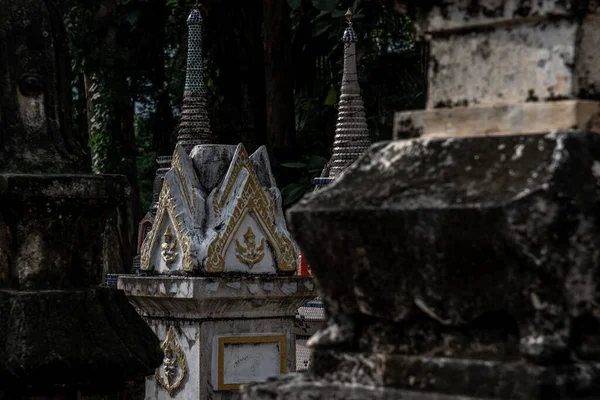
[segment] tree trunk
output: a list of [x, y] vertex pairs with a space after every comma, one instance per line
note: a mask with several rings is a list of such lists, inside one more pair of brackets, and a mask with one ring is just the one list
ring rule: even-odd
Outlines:
[[265, 80], [263, 64], [263, 46], [261, 38], [262, 10], [260, 0], [250, 0], [243, 2], [228, 0], [221, 0], [210, 3], [209, 14], [204, 19], [206, 30], [206, 37], [204, 50], [206, 54], [205, 58], [211, 71], [217, 82], [216, 87], [217, 91], [211, 118], [211, 124], [221, 143], [234, 144], [242, 142], [249, 152], [253, 152], [260, 144], [266, 144]]
[[157, 92], [156, 101], [156, 107], [152, 117], [152, 146], [157, 156], [168, 156], [173, 154], [175, 139], [173, 121], [173, 115], [170, 100], [169, 92], [165, 89], [166, 77], [164, 50], [165, 48], [165, 32], [168, 15], [164, 0], [156, 0], [151, 3], [156, 18], [152, 18], [152, 22], [150, 36], [154, 38], [152, 48], [153, 56], [154, 74], [152, 74], [152, 82], [153, 86]]
[[[93, 133], [98, 127], [107, 140], [107, 145], [100, 148], [92, 148], [92, 161], [96, 160], [101, 151], [105, 162], [94, 169], [99, 173], [120, 174], [127, 175], [131, 188], [128, 210], [122, 210], [118, 221], [113, 221], [113, 231], [118, 232], [121, 249], [113, 249], [114, 258], [120, 258], [125, 266], [130, 266], [136, 251], [134, 243], [136, 243], [135, 225], [141, 218], [140, 194], [137, 180], [136, 151], [134, 132], [134, 104], [129, 92], [136, 93], [135, 89], [131, 91], [128, 86], [126, 65], [118, 60], [117, 55], [125, 50], [119, 48], [118, 27], [116, 23], [118, 8], [116, 0], [103, 0], [99, 6], [95, 15], [96, 29], [103, 45], [103, 53], [115, 55], [114, 59], [94, 65], [86, 65], [85, 80], [88, 119], [88, 129], [94, 145]], [[103, 118], [97, 118], [103, 113], [98, 113], [98, 106], [105, 110]]]
[[292, 68], [291, 64], [290, 41], [291, 36], [290, 25], [290, 10], [286, 1], [274, 0], [262, 0], [264, 20], [263, 27], [265, 77], [266, 95], [267, 141], [268, 147], [274, 151], [293, 146], [295, 139], [295, 128]]
[[263, 35], [264, 57], [266, 100], [266, 131], [267, 145], [270, 154], [273, 171], [276, 179], [282, 180], [280, 162], [295, 158], [294, 150], [295, 138], [295, 110], [293, 93], [294, 87], [291, 59], [291, 45], [290, 10], [286, 1], [274, 0], [262, 0], [264, 20], [263, 25]]

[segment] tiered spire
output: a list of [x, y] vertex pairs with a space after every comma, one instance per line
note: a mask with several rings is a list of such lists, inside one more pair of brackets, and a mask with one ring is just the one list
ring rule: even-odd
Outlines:
[[177, 131], [177, 142], [184, 147], [188, 154], [194, 146], [201, 144], [208, 144], [213, 143], [214, 138], [211, 132], [209, 117], [207, 110], [206, 89], [202, 71], [203, 64], [202, 59], [202, 26], [203, 20], [198, 6], [194, 6], [187, 20], [188, 30], [188, 51], [186, 77], [181, 118]]
[[371, 144], [365, 116], [365, 112], [358, 82], [356, 59], [356, 48], [357, 36], [352, 26], [352, 14], [349, 9], [345, 15], [348, 26], [345, 30], [342, 39], [344, 46], [344, 63], [341, 90], [333, 151], [329, 173], [329, 177], [334, 178], [340, 174], [343, 170], [357, 159]]

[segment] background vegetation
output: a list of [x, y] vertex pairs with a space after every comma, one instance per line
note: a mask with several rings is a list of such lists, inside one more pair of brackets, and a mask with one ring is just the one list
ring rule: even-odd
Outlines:
[[[424, 104], [424, 68], [419, 47], [415, 44], [407, 17], [401, 14], [395, 0], [205, 0], [201, 5], [204, 21], [205, 76], [208, 87], [212, 128], [222, 143], [243, 143], [251, 152], [264, 143], [269, 150], [275, 174], [283, 193], [286, 207], [311, 188], [312, 178], [318, 175], [329, 156], [334, 132], [341, 75], [343, 16], [348, 7], [354, 12], [355, 29], [360, 38], [357, 48], [360, 64], [359, 71], [370, 131], [374, 141], [389, 139], [391, 135], [393, 112], [404, 109], [422, 108]], [[150, 206], [157, 155], [168, 155], [172, 153], [182, 97], [185, 72], [187, 27], [185, 22], [194, 0], [59, 0], [69, 35], [72, 61], [76, 129], [87, 132], [92, 151], [95, 172], [127, 174], [133, 186], [138, 219]]]

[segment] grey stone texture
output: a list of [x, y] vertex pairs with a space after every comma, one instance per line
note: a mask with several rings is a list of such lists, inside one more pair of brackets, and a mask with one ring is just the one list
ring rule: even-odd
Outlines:
[[600, 21], [600, 14], [594, 2], [547, 0], [534, 2], [527, 0], [481, 0], [473, 1], [461, 0], [451, 2], [431, 1], [428, 7], [418, 4], [420, 12], [416, 24], [421, 35], [429, 37], [430, 49], [427, 108], [504, 104], [578, 98], [597, 99], [600, 80], [599, 56], [596, 49], [600, 43], [600, 32], [597, 28]]
[[[161, 386], [153, 375], [146, 378], [146, 399], [166, 400], [171, 398], [178, 399], [197, 399], [232, 400], [241, 398], [237, 390], [219, 389], [217, 381], [218, 371], [217, 361], [219, 337], [254, 337], [264, 335], [285, 335], [285, 350], [286, 372], [296, 371], [296, 309], [316, 296], [316, 290], [309, 277], [251, 276], [188, 277], [162, 276], [146, 277], [121, 275], [117, 286], [125, 291], [129, 299], [157, 335], [164, 339], [169, 328], [173, 328], [186, 360], [186, 375], [180, 387], [171, 396]], [[241, 363], [248, 362], [242, 358]]]
[[186, 319], [237, 318], [247, 319], [280, 316], [294, 317], [298, 307], [317, 296], [316, 288], [311, 285], [308, 277], [244, 276], [219, 277], [221, 278], [166, 276], [149, 277], [135, 276], [120, 276], [118, 286], [128, 295], [130, 300], [139, 310], [142, 315], [156, 318], [165, 317]]
[[4, 0], [1, 6], [4, 11], [0, 15], [0, 75], [2, 79], [0, 85], [0, 171], [24, 173], [67, 173], [91, 171], [91, 163], [85, 151], [85, 141], [72, 130], [71, 114], [70, 65], [64, 27], [59, 14], [52, 2], [43, 0]]
[[[597, 213], [600, 206], [600, 136], [577, 131], [538, 135], [384, 142], [375, 145], [328, 188], [305, 198], [289, 212], [291, 228], [316, 278], [328, 315], [329, 327], [313, 336], [309, 343], [314, 349], [309, 386], [322, 397], [330, 384], [342, 385], [348, 394], [354, 386], [377, 388], [363, 395], [368, 400], [392, 389], [421, 392], [427, 400], [439, 395], [474, 398], [515, 399], [579, 398], [600, 394], [598, 383], [600, 324], [596, 307], [598, 296], [600, 229]], [[285, 392], [285, 384], [280, 381], [246, 389], [247, 399], [278, 398], [258, 395], [272, 386]], [[388, 398], [413, 398], [396, 392]]]
[[[116, 235], [116, 218], [126, 203], [129, 188], [126, 178], [122, 176], [73, 175], [38, 175], [0, 174], [0, 202], [2, 206], [0, 213], [0, 286], [23, 290], [71, 289], [81, 287], [89, 287], [100, 284], [104, 275], [111, 270], [121, 272], [125, 271], [125, 265], [106, 265], [105, 253], [120, 253], [119, 244], [104, 241]], [[111, 220], [115, 225], [106, 223]]]
[[[595, 279], [599, 263], [595, 256], [600, 240], [595, 212], [600, 200], [598, 189], [600, 138], [576, 131], [542, 136], [516, 136], [500, 138], [403, 141], [377, 144], [342, 177], [322, 193], [307, 198], [289, 212], [291, 225], [318, 282], [330, 317], [373, 318], [393, 324], [404, 323], [419, 315], [426, 316], [447, 327], [469, 324], [491, 312], [502, 310], [517, 328], [523, 341], [520, 349], [510, 347], [508, 341], [495, 351], [506, 356], [520, 350], [541, 363], [545, 357], [564, 358], [572, 322], [593, 312], [596, 300]], [[350, 338], [358, 341], [345, 344], [370, 349], [391, 345], [411, 348], [410, 329], [399, 337], [386, 337], [380, 329], [370, 333], [366, 321], [361, 320], [361, 329]], [[444, 343], [435, 341], [422, 350], [431, 351]], [[529, 341], [529, 337], [546, 339], [541, 346]], [[462, 349], [462, 353], [478, 354], [475, 349]], [[512, 334], [506, 324], [506, 335]], [[553, 338], [544, 336], [551, 331]]]
[[[396, 121], [409, 136], [429, 137], [376, 144], [330, 186], [307, 197], [289, 211], [290, 227], [317, 281], [327, 312], [329, 326], [308, 340], [314, 351], [310, 372], [244, 387], [245, 400], [350, 398], [373, 399], [482, 399], [511, 400], [600, 398], [600, 314], [598, 310], [600, 223], [600, 137], [596, 134], [597, 118], [597, 9], [597, 2], [508, 0], [402, 1], [417, 12], [416, 23], [420, 36], [431, 44], [427, 111], [397, 114]], [[570, 106], [566, 112], [552, 112], [564, 105]]]
[[495, 136], [523, 134], [537, 134], [559, 130], [579, 129], [587, 132], [600, 133], [600, 102], [587, 100], [563, 100], [558, 101], [467, 107], [441, 108], [426, 110], [399, 112], [395, 114], [394, 127], [394, 139], [405, 139], [417, 137], [428, 138], [454, 137]]
[[129, 188], [126, 178], [121, 176], [91, 175], [90, 161], [84, 150], [83, 140], [71, 131], [71, 92], [69, 75], [70, 65], [62, 20], [54, 2], [43, 0], [8, 0], [1, 3], [0, 19], [0, 185], [0, 397], [24, 399], [29, 396], [77, 395], [81, 393], [117, 392], [128, 380], [143, 377], [162, 362], [162, 354], [158, 340], [120, 291], [100, 287], [107, 272], [123, 272], [130, 267], [131, 243], [127, 237], [132, 228], [130, 218]]
[[153, 368], [162, 361], [162, 352], [158, 346], [156, 337], [127, 301], [123, 292], [105, 288], [95, 288], [84, 290], [11, 291], [0, 290], [0, 389], [27, 388], [30, 394], [42, 395], [54, 388], [68, 386], [94, 391], [118, 390], [128, 379], [153, 373]]

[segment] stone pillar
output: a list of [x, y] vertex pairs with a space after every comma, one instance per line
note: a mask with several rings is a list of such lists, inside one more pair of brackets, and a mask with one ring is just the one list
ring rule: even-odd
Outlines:
[[29, 396], [76, 398], [81, 394], [118, 392], [126, 381], [143, 377], [159, 365], [162, 357], [157, 338], [131, 306], [122, 291], [101, 287], [107, 256], [106, 243], [112, 243], [108, 221], [118, 221], [118, 214], [125, 206], [130, 189], [124, 176], [91, 175], [90, 160], [85, 155], [83, 139], [70, 130], [70, 81], [68, 77], [69, 62], [63, 23], [53, 3], [39, 0], [6, 0], [2, 5], [0, 39], [0, 73], [3, 77], [0, 87], [0, 254], [0, 397], [25, 399]]
[[241, 144], [237, 146], [213, 145], [198, 145], [188, 155], [185, 147], [177, 145], [170, 170], [165, 174], [154, 223], [142, 246], [140, 264], [141, 276], [120, 276], [118, 284], [161, 340], [165, 356], [162, 365], [146, 381], [146, 400], [181, 399], [237, 399], [239, 385], [296, 370], [296, 309], [316, 296], [316, 290], [310, 277], [293, 276], [298, 267], [298, 250], [287, 230], [281, 207], [281, 196], [276, 186], [264, 146], [250, 156]]
[[598, 15], [594, 2], [465, 0], [453, 1], [406, 2], [417, 14], [416, 25], [423, 39], [429, 41], [431, 50], [427, 110], [399, 113], [396, 117], [396, 138], [420, 137], [375, 145], [330, 186], [304, 199], [289, 212], [291, 228], [318, 281], [330, 325], [309, 340], [314, 352], [310, 373], [292, 375], [245, 387], [243, 399], [399, 399], [440, 400], [463, 399], [549, 399], [600, 398], [600, 314], [598, 310], [600, 274], [600, 219], [600, 138], [598, 134], [597, 69]]
[[457, 137], [545, 133], [559, 129], [584, 129], [591, 132], [599, 132], [598, 101], [600, 97], [600, 54], [597, 50], [600, 40], [600, 15], [595, 2], [546, 0], [534, 2], [527, 0], [497, 1], [493, 0], [432, 1], [426, 6], [414, 3], [417, 15], [415, 24], [419, 35], [430, 43], [427, 102], [426, 111], [403, 112], [396, 114], [394, 132], [395, 138], [418, 137]]

